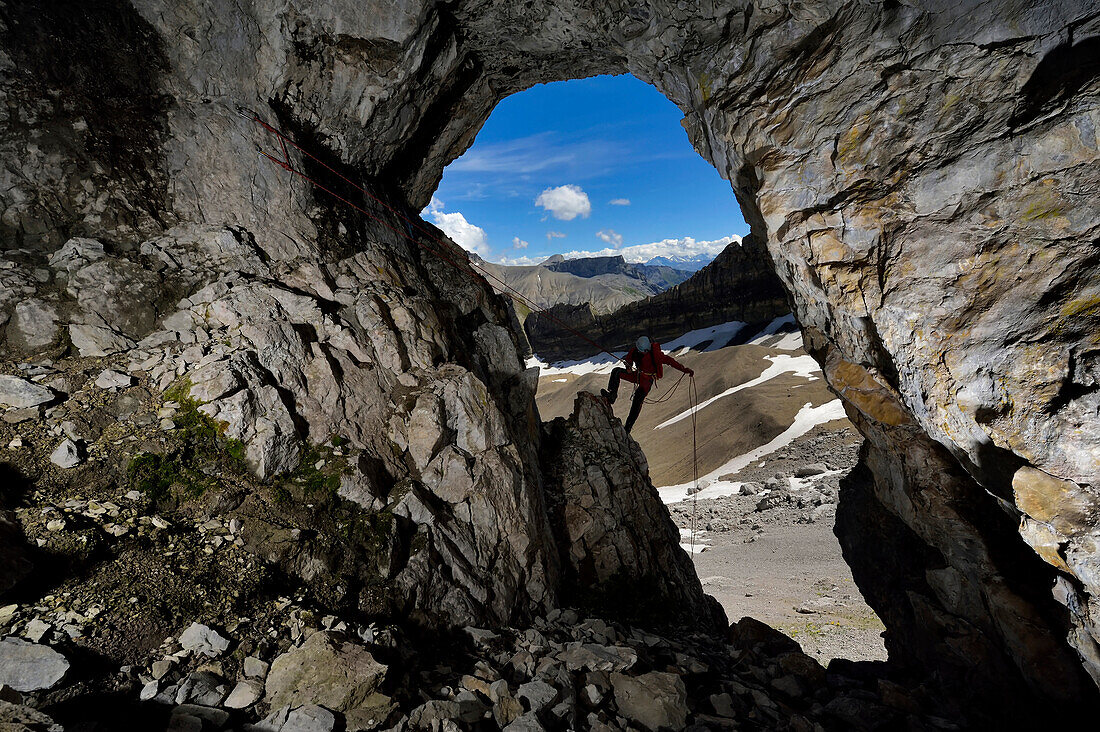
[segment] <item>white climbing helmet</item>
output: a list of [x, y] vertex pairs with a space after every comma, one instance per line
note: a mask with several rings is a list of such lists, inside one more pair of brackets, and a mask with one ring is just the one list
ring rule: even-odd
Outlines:
[[643, 352], [647, 351], [651, 349], [651, 342], [648, 337], [643, 335], [637, 339], [635, 346], [639, 351]]

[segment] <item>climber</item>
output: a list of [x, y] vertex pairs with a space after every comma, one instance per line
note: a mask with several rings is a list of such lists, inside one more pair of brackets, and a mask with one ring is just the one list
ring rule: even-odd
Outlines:
[[639, 415], [643, 403], [653, 384], [663, 376], [663, 365], [667, 364], [681, 371], [690, 377], [694, 377], [694, 371], [662, 352], [658, 343], [654, 343], [646, 336], [640, 336], [635, 345], [627, 354], [625, 358], [626, 368], [618, 367], [612, 371], [607, 389], [601, 390], [602, 395], [611, 406], [616, 401], [620, 380], [625, 380], [637, 385], [635, 390], [629, 415], [625, 424], [625, 429], [630, 432]]

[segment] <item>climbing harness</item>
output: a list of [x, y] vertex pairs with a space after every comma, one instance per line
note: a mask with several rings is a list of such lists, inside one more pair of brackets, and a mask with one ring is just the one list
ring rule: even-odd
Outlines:
[[[544, 316], [559, 326], [618, 361], [623, 359], [603, 348], [600, 344], [533, 303], [530, 299], [485, 268], [471, 260], [465, 259], [466, 268], [459, 263], [460, 256], [449, 256], [454, 253], [452, 244], [437, 236], [321, 160], [278, 129], [264, 121], [258, 114], [239, 106], [236, 110], [240, 116], [258, 125], [278, 139], [283, 155], [281, 159], [259, 148], [258, 154], [288, 172], [305, 180], [318, 189], [361, 213], [368, 218], [446, 262], [464, 274], [475, 278], [478, 274], [515, 300], [531, 310]], [[309, 158], [403, 221], [408, 234], [400, 230], [294, 167], [287, 147], [288, 143]], [[414, 229], [441, 248], [438, 249], [428, 245], [413, 233]]]

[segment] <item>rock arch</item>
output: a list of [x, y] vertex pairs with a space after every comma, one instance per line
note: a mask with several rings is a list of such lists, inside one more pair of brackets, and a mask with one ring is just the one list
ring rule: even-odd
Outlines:
[[[1095, 706], [1100, 676], [1100, 562], [1097, 479], [1100, 469], [1100, 166], [1100, 100], [1094, 53], [1100, 15], [1088, 2], [793, 2], [704, 0], [696, 3], [472, 0], [443, 4], [425, 2], [237, 3], [110, 0], [95, 7], [105, 32], [124, 28], [157, 48], [148, 58], [160, 93], [111, 110], [123, 121], [138, 121], [151, 170], [137, 174], [120, 166], [97, 174], [34, 157], [38, 177], [14, 185], [32, 194], [9, 198], [3, 232], [32, 247], [64, 231], [134, 241], [173, 222], [244, 226], [273, 260], [290, 262], [333, 238], [311, 212], [313, 197], [304, 184], [288, 182], [254, 155], [257, 130], [235, 112], [239, 105], [271, 116], [414, 211], [426, 202], [446, 164], [467, 148], [497, 100], [536, 83], [625, 70], [654, 85], [685, 111], [684, 125], [696, 149], [730, 180], [754, 233], [766, 242], [812, 351], [866, 439], [862, 469], [847, 482], [837, 529], [858, 582], [887, 625], [890, 655], [909, 670], [978, 696], [989, 710], [1013, 700]], [[121, 202], [157, 191], [155, 203], [107, 221], [71, 185], [97, 176]], [[23, 42], [12, 40], [9, 76], [18, 77]], [[38, 108], [40, 118], [63, 118], [64, 100]], [[89, 148], [82, 163], [111, 162], [110, 152]], [[7, 12], [8, 33], [19, 26], [19, 12]]]

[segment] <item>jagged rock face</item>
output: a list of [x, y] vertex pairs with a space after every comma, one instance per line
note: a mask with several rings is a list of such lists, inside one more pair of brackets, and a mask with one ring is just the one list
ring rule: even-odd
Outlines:
[[[49, 340], [55, 356], [69, 349], [78, 358], [105, 357], [158, 392], [169, 390], [181, 410], [209, 417], [230, 450], [236, 448], [245, 473], [246, 495], [230, 491], [219, 501], [242, 515], [249, 548], [309, 583], [327, 583], [373, 612], [412, 617], [428, 623], [498, 622], [523, 615], [553, 602], [555, 556], [547, 534], [538, 473], [532, 395], [503, 306], [496, 296], [438, 260], [422, 258], [413, 244], [377, 243], [350, 257], [305, 257], [289, 262], [269, 262], [248, 233], [236, 230], [180, 226], [130, 252], [104, 253], [66, 277], [55, 265], [35, 293], [69, 320], [95, 318], [94, 324], [71, 323]], [[279, 476], [315, 474], [333, 459], [340, 465], [297, 498], [305, 502], [349, 506], [344, 520], [327, 528], [306, 510], [296, 517], [264, 488]], [[135, 299], [131, 290], [103, 286], [140, 270], [153, 291], [188, 293], [163, 313], [156, 298]], [[117, 472], [131, 477], [140, 457], [158, 452], [154, 442], [138, 442], [118, 457]], [[80, 427], [79, 437], [99, 451], [112, 452], [111, 431]], [[91, 308], [80, 305], [88, 298], [107, 298], [107, 303]], [[79, 399], [61, 407], [79, 419]], [[313, 445], [339, 445], [318, 454]], [[90, 334], [88, 342], [77, 339], [82, 327]], [[90, 381], [81, 390], [98, 393]]]
[[[307, 188], [255, 163], [255, 131], [220, 94], [253, 106], [273, 89], [258, 66], [246, 63], [262, 33], [228, 5], [135, 8], [124, 2], [106, 2], [93, 8], [1, 6], [5, 50], [0, 67], [7, 100], [2, 137], [5, 162], [0, 310], [5, 328], [5, 372], [14, 371], [10, 357], [56, 359], [42, 368], [66, 398], [82, 390], [93, 399], [67, 401], [49, 422], [77, 419], [80, 439], [108, 458], [108, 465], [92, 468], [125, 477], [129, 459], [156, 451], [155, 440], [117, 449], [110, 430], [79, 421], [103, 406], [78, 371], [111, 365], [137, 375], [156, 393], [170, 388], [214, 423], [228, 446], [238, 446], [250, 495], [231, 492], [213, 504], [246, 515], [248, 548], [309, 583], [325, 583], [366, 609], [435, 624], [503, 622], [553, 604], [556, 560], [541, 501], [533, 384], [525, 375], [504, 304], [483, 284], [397, 234], [406, 224], [373, 201], [371, 219], [315, 203]], [[337, 492], [348, 521], [325, 529], [306, 509], [296, 517], [272, 503], [271, 479], [311, 469], [313, 445], [341, 444]], [[190, 48], [170, 27], [205, 22], [204, 49]], [[27, 59], [51, 53], [70, 65], [66, 74]], [[42, 468], [30, 461], [19, 469], [37, 479]], [[118, 38], [108, 54], [95, 53], [109, 36]], [[103, 87], [102, 79], [118, 74], [124, 81]], [[356, 515], [383, 517], [363, 525]], [[335, 505], [337, 495], [314, 497]], [[440, 234], [416, 232], [425, 241]], [[116, 415], [130, 425], [133, 413]]]
[[[685, 281], [663, 292], [641, 301], [627, 304], [606, 316], [598, 315], [591, 307], [560, 305], [550, 311], [551, 317], [581, 332], [593, 333], [602, 340], [601, 345], [611, 350], [625, 350], [641, 335], [648, 335], [657, 342], [665, 342], [688, 331], [736, 320], [751, 324], [764, 324], [791, 311], [785, 293], [761, 240], [749, 235], [740, 243], [732, 243], [709, 264]], [[534, 312], [525, 319], [524, 328], [534, 351], [546, 362], [590, 356], [592, 348], [550, 318]], [[756, 332], [746, 327], [746, 338]]]
[[[866, 495], [867, 517], [884, 512], [903, 523], [927, 551], [906, 576], [940, 578], [902, 583], [907, 608], [889, 616], [895, 655], [963, 690], [949, 653], [922, 647], [909, 623], [931, 619], [953, 629], [958, 647], [994, 649], [1010, 660], [998, 691], [976, 701], [989, 711], [1052, 693], [1041, 662], [1052, 656], [1070, 667], [1059, 693], [1095, 703], [1100, 631], [1097, 508], [1100, 312], [1096, 39], [1100, 18], [1094, 4], [1080, 1], [1000, 3], [635, 3], [570, 0], [523, 5], [500, 1], [252, 5], [116, 0], [89, 8], [4, 4], [3, 84], [4, 106], [2, 222], [6, 246], [24, 246], [0, 272], [0, 320], [18, 319], [21, 349], [65, 317], [47, 298], [13, 316], [14, 303], [36, 295], [38, 258], [78, 234], [130, 248], [172, 224], [243, 227], [268, 260], [323, 257], [394, 238], [355, 218], [327, 216], [305, 186], [254, 155], [254, 144], [273, 142], [235, 112], [240, 104], [281, 119], [305, 143], [415, 209], [426, 202], [445, 164], [466, 148], [498, 99], [538, 82], [626, 70], [655, 85], [686, 112], [684, 124], [697, 149], [730, 180], [754, 231], [769, 250], [813, 351], [869, 441], [867, 461], [876, 476]], [[124, 348], [142, 322], [69, 323], [70, 339], [90, 352]], [[450, 376], [421, 381], [414, 409], [437, 410]], [[273, 276], [326, 301], [315, 274], [296, 278], [290, 265]], [[877, 594], [862, 552], [851, 559], [870, 597]]]
[[678, 532], [649, 478], [645, 456], [601, 398], [582, 392], [576, 399], [572, 416], [546, 423], [541, 461], [547, 478], [547, 502], [565, 576], [563, 596], [570, 603], [641, 622], [696, 626], [721, 632], [729, 623], [715, 599], [704, 594], [690, 559], [679, 546]]

